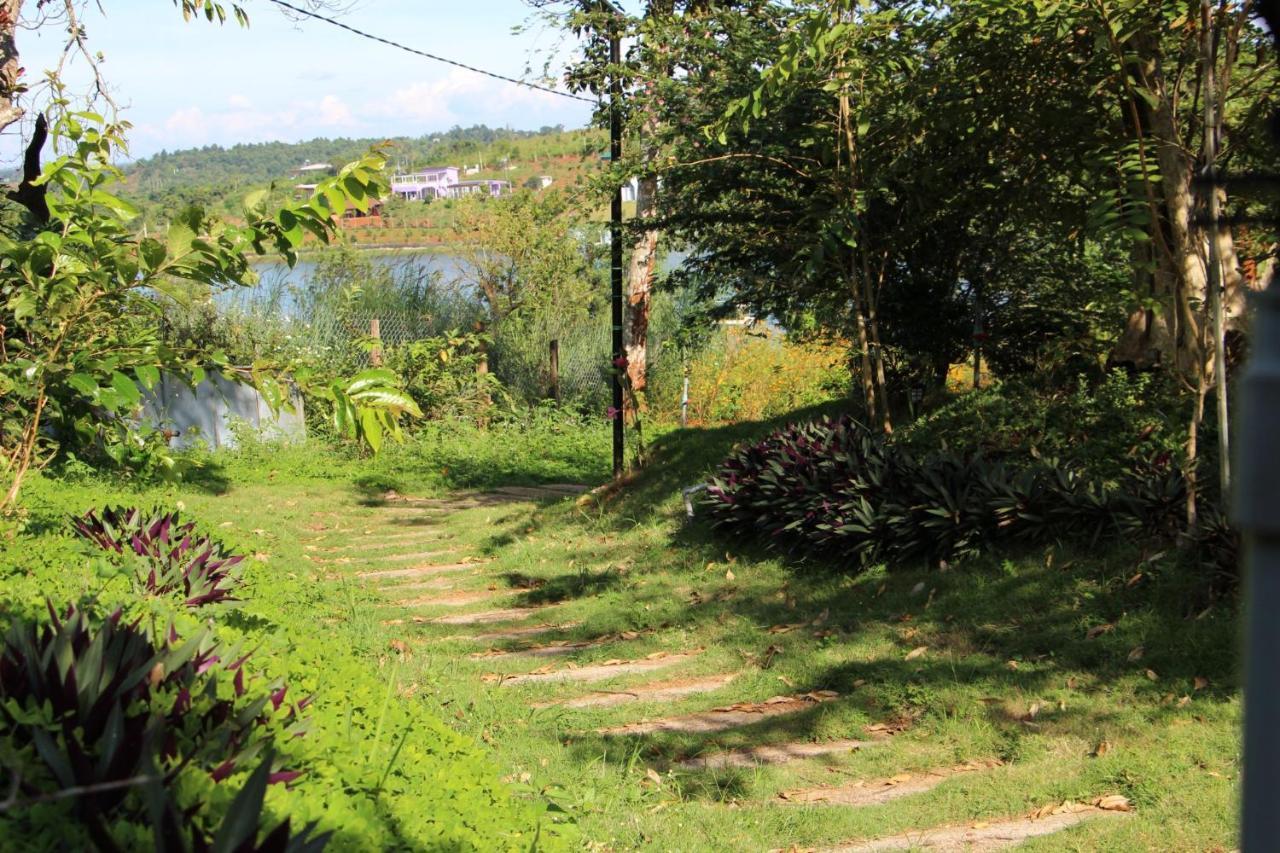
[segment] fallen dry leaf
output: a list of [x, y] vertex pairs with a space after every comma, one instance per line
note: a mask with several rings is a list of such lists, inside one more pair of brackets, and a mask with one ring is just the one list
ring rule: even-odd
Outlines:
[[1144, 646], [1140, 645], [1130, 651], [1127, 656], [1127, 660], [1130, 662], [1135, 662], [1139, 660], [1144, 656], [1145, 652]]
[[1145, 674], [1147, 679], [1154, 682], [1158, 680], [1158, 674], [1154, 670], [1150, 669], [1146, 669]]
[[1093, 757], [1102, 757], [1112, 750], [1112, 746], [1107, 740], [1101, 740], [1092, 752]]
[[1185, 695], [1179, 699], [1177, 703], [1178, 708], [1185, 707], [1189, 705], [1192, 701], [1190, 695]]
[[908, 653], [905, 659], [909, 661], [916, 659], [924, 655], [928, 650], [928, 646], [919, 646]]
[[1106, 810], [1127, 812], [1132, 810], [1132, 806], [1129, 800], [1123, 795], [1114, 794], [1099, 797], [1092, 801], [1092, 804], [1098, 808]]
[[1006, 666], [1009, 670], [1013, 671], [1017, 671], [1019, 668], [1019, 662], [1015, 660], [1010, 660], [1006, 662]]
[[1125, 585], [1127, 588], [1131, 588], [1137, 584], [1142, 579], [1144, 575], [1142, 572], [1138, 572], [1129, 578]]
[[731, 569], [727, 569], [725, 575], [725, 579], [729, 581], [733, 581], [736, 577], [734, 573]]
[[1103, 634], [1114, 630], [1115, 626], [1113, 623], [1103, 623], [1105, 624], [1095, 626], [1089, 629], [1086, 633], [1086, 639], [1093, 639]]
[[1198, 691], [1207, 688], [1210, 683], [1208, 679], [1196, 676], [1193, 683], [1194, 687], [1194, 690]]
[[860, 678], [854, 680], [852, 684], [853, 688], [856, 689], [860, 688], [866, 684], [866, 680]]

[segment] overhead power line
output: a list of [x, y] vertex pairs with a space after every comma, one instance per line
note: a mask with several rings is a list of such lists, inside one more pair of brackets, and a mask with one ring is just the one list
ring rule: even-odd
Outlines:
[[594, 104], [595, 99], [564, 92], [549, 87], [503, 75], [410, 47], [388, 39], [363, 31], [340, 21], [294, 5], [284, 0], [268, 0], [276, 5], [308, 18], [322, 21], [366, 39], [370, 40], [428, 59], [436, 61], [495, 79], [566, 98]]

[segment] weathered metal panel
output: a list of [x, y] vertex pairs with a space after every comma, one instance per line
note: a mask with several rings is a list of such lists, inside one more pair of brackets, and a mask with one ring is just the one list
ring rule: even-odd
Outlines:
[[299, 441], [305, 438], [305, 423], [302, 397], [296, 389], [292, 389], [289, 402], [277, 413], [273, 413], [260, 393], [252, 386], [213, 374], [193, 389], [177, 377], [166, 374], [154, 390], [144, 393], [143, 422], [173, 432], [170, 442], [171, 447], [184, 449], [202, 443], [213, 449], [236, 446], [236, 424], [243, 424], [266, 439]]

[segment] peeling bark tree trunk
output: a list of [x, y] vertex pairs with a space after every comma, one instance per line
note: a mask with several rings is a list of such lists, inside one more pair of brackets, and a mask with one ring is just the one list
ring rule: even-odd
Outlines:
[[15, 40], [15, 34], [23, 0], [0, 0], [0, 131], [19, 120], [25, 112], [16, 102], [21, 84], [20, 79], [22, 70]]
[[[644, 227], [633, 244], [628, 279], [627, 319], [624, 328], [624, 350], [627, 360], [627, 374], [632, 393], [626, 401], [627, 417], [635, 416], [642, 405], [643, 393], [647, 385], [647, 338], [650, 316], [651, 294], [655, 271], [659, 232], [654, 228]], [[655, 175], [641, 177], [638, 183], [636, 219], [640, 223], [655, 218], [657, 207], [657, 181]], [[646, 159], [652, 163], [657, 153], [651, 150], [646, 153]]]

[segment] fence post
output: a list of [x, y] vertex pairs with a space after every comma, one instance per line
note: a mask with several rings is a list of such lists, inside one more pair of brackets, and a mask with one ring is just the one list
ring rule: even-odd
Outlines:
[[[486, 412], [492, 402], [487, 389], [487, 376], [489, 369], [487, 350], [482, 346], [476, 366], [477, 381], [481, 389], [480, 400]], [[488, 426], [488, 419], [487, 414], [482, 414], [477, 423], [483, 428]]]
[[689, 386], [689, 377], [686, 371], [683, 380], [681, 403], [680, 423], [682, 429], [688, 426]]
[[551, 389], [551, 396], [558, 405], [561, 401], [561, 393], [559, 367], [559, 343], [558, 339], [552, 339], [549, 344], [549, 365]]
[[375, 317], [370, 320], [370, 336], [374, 342], [373, 346], [370, 352], [370, 358], [371, 364], [375, 367], [383, 366], [380, 329], [380, 319]]

